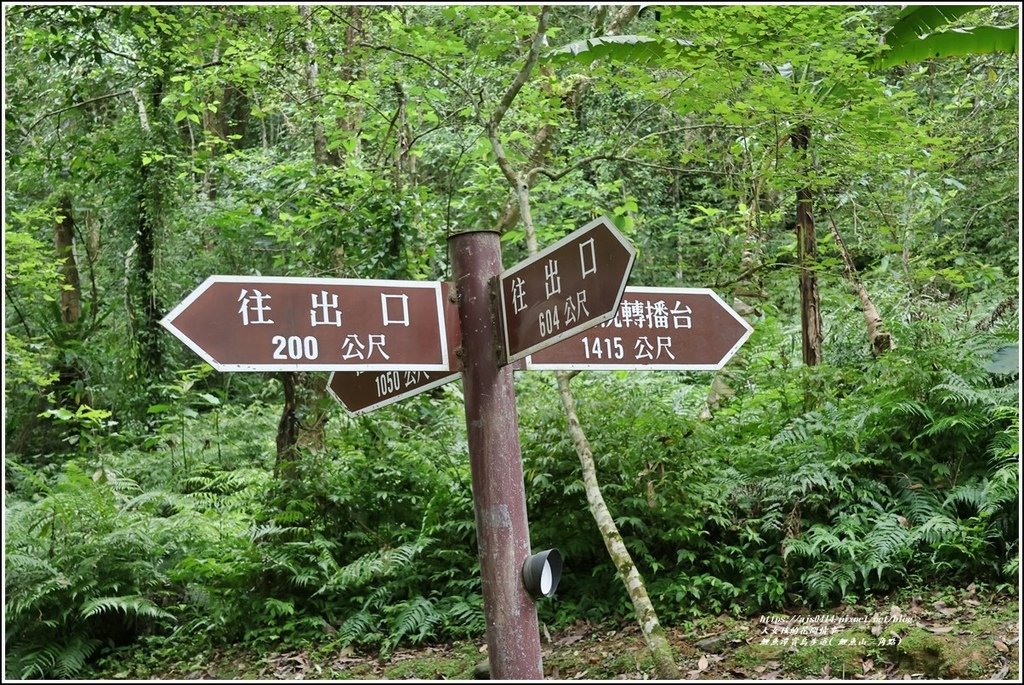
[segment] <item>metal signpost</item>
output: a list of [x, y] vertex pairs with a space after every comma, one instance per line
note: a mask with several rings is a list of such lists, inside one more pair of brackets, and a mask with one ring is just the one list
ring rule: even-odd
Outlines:
[[606, 217], [601, 217], [570, 234], [548, 248], [500, 274], [501, 319], [504, 337], [505, 362], [512, 362], [614, 316], [635, 256], [635, 250]]
[[533, 354], [526, 359], [526, 369], [551, 370], [720, 370], [752, 333], [752, 327], [712, 291], [705, 288], [657, 288], [627, 287], [615, 315], [612, 319]]
[[493, 286], [501, 269], [500, 235], [489, 231], [452, 234], [449, 243], [459, 307], [463, 345], [462, 353], [464, 396], [473, 495], [491, 680], [539, 679], [543, 677], [536, 606], [521, 580], [521, 567], [531, 554], [512, 369], [508, 366], [500, 367], [500, 324], [497, 320]]
[[168, 330], [219, 371], [257, 371], [376, 370], [443, 371], [448, 369], [448, 347], [441, 284], [436, 282], [236, 276], [210, 276], [160, 322]]

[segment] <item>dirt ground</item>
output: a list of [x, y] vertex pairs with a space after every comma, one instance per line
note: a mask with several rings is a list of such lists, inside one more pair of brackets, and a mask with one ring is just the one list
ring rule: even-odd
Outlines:
[[[738, 618], [729, 616], [705, 617], [676, 626], [665, 626], [684, 680], [865, 679], [954, 679], [959, 680], [1020, 679], [1020, 618], [1018, 597], [979, 592], [971, 585], [964, 589], [937, 591], [924, 596], [892, 597], [854, 606], [842, 605], [824, 612], [776, 613]], [[384, 658], [351, 650], [331, 651], [304, 650], [272, 652], [259, 655], [229, 648], [212, 650], [177, 662], [147, 664], [130, 657], [118, 668], [97, 677], [118, 679], [133, 678], [246, 680], [372, 680], [383, 679], [472, 680], [488, 660], [484, 641], [402, 648]], [[542, 651], [545, 678], [559, 680], [615, 680], [654, 679], [657, 675], [637, 626], [576, 624], [554, 634], [543, 628]]]

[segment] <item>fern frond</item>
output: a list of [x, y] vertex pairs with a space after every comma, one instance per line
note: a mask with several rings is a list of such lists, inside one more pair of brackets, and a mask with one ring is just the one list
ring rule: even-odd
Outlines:
[[378, 620], [367, 610], [363, 609], [347, 618], [341, 625], [338, 630], [338, 638], [342, 646], [347, 646], [375, 632]]
[[54, 674], [58, 677], [64, 679], [72, 679], [81, 671], [89, 657], [93, 654], [100, 644], [100, 640], [75, 636], [67, 641], [57, 656], [57, 662], [54, 668]]
[[412, 643], [416, 644], [432, 633], [433, 627], [441, 621], [442, 617], [436, 610], [433, 603], [428, 599], [418, 595], [416, 598], [400, 603], [393, 608], [395, 615], [390, 627], [390, 634], [387, 640], [387, 644], [395, 646], [405, 637], [409, 637]]
[[161, 609], [148, 599], [139, 595], [131, 595], [127, 596], [101, 597], [91, 599], [85, 602], [80, 609], [81, 616], [87, 619], [100, 614], [122, 612], [127, 616], [143, 616], [155, 619], [175, 620], [174, 616], [165, 610]]
[[939, 513], [934, 515], [922, 524], [916, 531], [916, 535], [930, 545], [935, 545], [945, 541], [954, 539], [957, 535], [959, 531], [959, 526], [956, 521], [944, 514]]

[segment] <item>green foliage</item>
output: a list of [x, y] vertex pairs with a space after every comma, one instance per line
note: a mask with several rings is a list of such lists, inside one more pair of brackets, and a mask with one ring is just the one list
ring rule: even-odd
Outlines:
[[544, 55], [545, 59], [557, 62], [572, 59], [588, 64], [594, 60], [606, 58], [614, 60], [645, 64], [661, 59], [675, 47], [680, 46], [684, 47], [692, 45], [690, 41], [668, 38], [654, 38], [642, 35], [609, 35], [579, 40], [551, 50]]
[[[174, 617], [157, 604], [164, 599], [163, 530], [158, 521], [140, 516], [123, 505], [139, 490], [138, 485], [107, 470], [89, 476], [75, 462], [69, 462], [53, 487], [44, 486], [38, 499], [8, 508], [5, 565], [5, 601], [8, 646], [7, 677], [76, 677], [89, 657], [107, 640], [116, 641], [135, 631], [151, 629]], [[21, 468], [9, 462], [8, 467]]]

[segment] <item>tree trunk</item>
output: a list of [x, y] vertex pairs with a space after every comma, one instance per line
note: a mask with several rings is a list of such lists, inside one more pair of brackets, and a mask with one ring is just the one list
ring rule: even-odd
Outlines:
[[[154, 167], [160, 162], [143, 163], [140, 150], [138, 164], [139, 187], [137, 196], [135, 249], [137, 253], [135, 268], [135, 288], [143, 314], [141, 324], [137, 326], [136, 338], [139, 344], [138, 369], [140, 378], [149, 378], [158, 373], [162, 366], [162, 355], [160, 345], [160, 308], [154, 285], [156, 231], [160, 220], [160, 213], [163, 202], [161, 181], [153, 176]], [[149, 94], [151, 101], [148, 109], [144, 98], [136, 89], [131, 92], [137, 104], [141, 127], [148, 146], [155, 149], [160, 146], [150, 122], [150, 112], [158, 112], [163, 86], [159, 80], [152, 84]]]
[[300, 450], [320, 451], [324, 449], [326, 424], [329, 414], [324, 401], [326, 390], [326, 378], [321, 374], [306, 372], [280, 372], [279, 377], [283, 386], [284, 402], [276, 436], [276, 453], [274, 473], [276, 477], [294, 477], [295, 465], [300, 456]]
[[[61, 197], [59, 203], [59, 218], [55, 225], [54, 242], [57, 258], [63, 260], [61, 265], [62, 285], [59, 296], [59, 306], [61, 322], [65, 327], [74, 327], [67, 333], [80, 340], [84, 331], [75, 329], [81, 318], [82, 312], [82, 297], [79, 271], [73, 247], [75, 227], [71, 197], [65, 192]], [[83, 403], [91, 403], [89, 392], [86, 382], [86, 375], [77, 357], [61, 355], [55, 366], [59, 378], [53, 388], [55, 395], [61, 398], [61, 403], [73, 408]]]
[[318, 85], [318, 69], [316, 44], [313, 38], [313, 25], [311, 11], [309, 5], [299, 5], [297, 9], [303, 21], [303, 29], [305, 33], [303, 44], [307, 56], [306, 75], [306, 88], [313, 111], [313, 130], [314, 160], [317, 165], [325, 165], [331, 162], [328, 156], [327, 144], [324, 126], [321, 118], [322, 112], [322, 94]]
[[[341, 79], [347, 83], [351, 83], [359, 78], [360, 72], [360, 64], [356, 52], [357, 44], [367, 37], [363, 34], [362, 7], [356, 3], [348, 7], [348, 20], [345, 32], [345, 44], [340, 73]], [[357, 157], [361, 154], [361, 140], [358, 133], [364, 110], [363, 105], [356, 99], [346, 97], [346, 110], [344, 114], [336, 117], [336, 124], [338, 129], [346, 132], [353, 136], [352, 154]], [[344, 161], [344, 156], [339, 149], [336, 156], [337, 164], [341, 165]]]
[[74, 223], [72, 203], [69, 195], [65, 192], [60, 199], [60, 217], [56, 224], [54, 238], [57, 257], [62, 260], [61, 270], [63, 278], [63, 287], [60, 294], [60, 311], [62, 324], [69, 325], [77, 323], [82, 315], [80, 276], [73, 248], [74, 232]]
[[284, 403], [276, 435], [276, 454], [274, 470], [274, 478], [292, 477], [294, 473], [294, 467], [298, 457], [298, 450], [297, 446], [299, 429], [295, 394], [295, 380], [296, 372], [281, 372], [279, 376], [282, 383], [284, 398]]
[[569, 375], [564, 372], [556, 372], [556, 377], [570, 432], [580, 460], [588, 506], [601, 534], [607, 550], [632, 602], [637, 619], [647, 646], [654, 660], [658, 678], [680, 680], [681, 674], [675, 662], [672, 648], [665, 635], [646, 590], [643, 580], [623, 542], [622, 538], [603, 498], [597, 478], [596, 469], [591, 448], [579, 421], [569, 386]]
[[835, 222], [829, 213], [829, 222], [832, 233], [839, 248], [844, 265], [844, 273], [854, 289], [859, 299], [867, 330], [868, 339], [874, 356], [878, 356], [895, 347], [894, 343], [879, 313], [857, 273], [854, 263]]
[[[808, 366], [815, 366], [822, 362], [822, 326], [819, 295], [815, 270], [817, 258], [817, 247], [815, 227], [813, 215], [813, 189], [808, 185], [797, 191], [796, 232], [798, 259], [803, 363]], [[810, 168], [807, 158], [810, 139], [810, 128], [805, 124], [798, 125], [792, 135], [792, 144], [805, 163], [805, 171]]]

